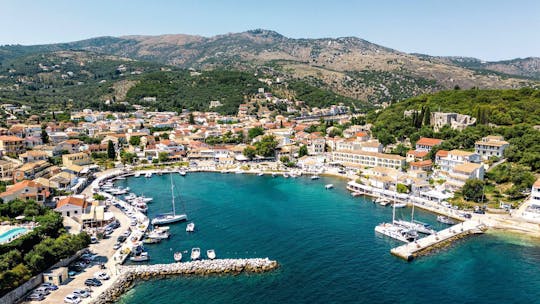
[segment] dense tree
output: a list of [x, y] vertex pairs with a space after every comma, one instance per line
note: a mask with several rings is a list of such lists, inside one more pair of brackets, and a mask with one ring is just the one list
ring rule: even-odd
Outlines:
[[256, 137], [264, 134], [264, 129], [261, 127], [255, 127], [248, 130], [248, 138], [251, 140]]
[[484, 198], [484, 190], [485, 182], [479, 179], [468, 179], [465, 184], [461, 190], [462, 193], [464, 198], [469, 201], [480, 202], [485, 199]]
[[255, 143], [256, 151], [257, 155], [263, 156], [266, 157], [273, 157], [275, 154], [275, 150], [278, 144], [273, 135], [265, 135], [267, 136], [263, 136], [261, 140]]
[[250, 159], [251, 160], [256, 156], [256, 152], [257, 153], [255, 148], [250, 146], [246, 146], [243, 151], [243, 155]]
[[115, 148], [113, 143], [110, 139], [108, 142], [107, 151], [107, 155], [109, 159], [114, 160], [116, 156]]
[[308, 155], [308, 150], [306, 145], [302, 145], [301, 147], [300, 145], [299, 152], [299, 156], [297, 157], [302, 157], [306, 155]]
[[141, 137], [139, 136], [131, 136], [129, 140], [129, 144], [132, 146], [136, 147], [140, 146], [141, 142]]

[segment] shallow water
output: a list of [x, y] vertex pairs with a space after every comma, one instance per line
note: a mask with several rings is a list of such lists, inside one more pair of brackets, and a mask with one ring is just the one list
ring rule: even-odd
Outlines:
[[[215, 249], [218, 258], [255, 257], [268, 257], [280, 262], [280, 268], [270, 273], [232, 276], [178, 277], [140, 282], [121, 299], [120, 303], [432, 303], [531, 303], [540, 301], [540, 245], [526, 240], [494, 234], [480, 235], [458, 241], [449, 247], [409, 263], [392, 256], [389, 251], [400, 243], [376, 234], [373, 229], [378, 223], [391, 220], [391, 208], [373, 204], [370, 199], [350, 196], [342, 180], [324, 177], [315, 181], [306, 178], [290, 179], [252, 176], [236, 174], [193, 173], [184, 177], [174, 175], [176, 189], [177, 212], [186, 211], [190, 220], [196, 223], [196, 233], [185, 233], [186, 222], [171, 225], [172, 238], [155, 245], [146, 245], [153, 263], [173, 263], [173, 252], [201, 246], [203, 254], [210, 248]], [[170, 182], [168, 174], [151, 178], [132, 178], [118, 183], [129, 186], [135, 193], [153, 197], [155, 201], [149, 204], [149, 217], [170, 210]], [[432, 224], [437, 229], [443, 229], [444, 225], [436, 222], [434, 215], [416, 209], [415, 218]], [[410, 208], [397, 210], [398, 217], [410, 218]], [[332, 182], [336, 187], [329, 191], [323, 187]]]

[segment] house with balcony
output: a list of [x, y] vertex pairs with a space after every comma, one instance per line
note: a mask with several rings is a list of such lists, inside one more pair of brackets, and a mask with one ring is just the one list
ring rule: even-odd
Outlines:
[[475, 142], [475, 153], [479, 154], [482, 159], [486, 160], [492, 157], [502, 158], [504, 156], [504, 152], [509, 145], [510, 142], [504, 141], [504, 137], [500, 136], [490, 135], [492, 136], [487, 136], [483, 138], [479, 141]]
[[25, 148], [24, 139], [16, 136], [4, 135], [6, 136], [0, 136], [0, 153], [2, 153], [2, 155], [17, 155], [24, 152]]
[[24, 180], [13, 185], [8, 187], [6, 191], [0, 194], [0, 199], [2, 199], [4, 203], [12, 201], [16, 199], [27, 200], [33, 200], [39, 203], [44, 203], [49, 196], [50, 195], [49, 188], [45, 186], [31, 180]]
[[87, 165], [92, 163], [92, 161], [88, 153], [83, 152], [79, 152], [79, 153], [66, 154], [62, 155], [62, 162], [65, 167], [67, 167], [73, 165], [82, 166]]
[[422, 137], [416, 142], [415, 149], [418, 151], [424, 151], [429, 152], [434, 146], [439, 145], [444, 141], [440, 139]]
[[467, 151], [459, 150], [455, 149], [457, 150], [453, 150], [445, 152], [438, 151], [436, 155], [436, 163], [440, 171], [447, 173], [452, 171], [455, 166], [465, 163], [480, 163], [481, 161], [480, 155], [476, 153]]
[[465, 184], [467, 180], [472, 179], [478, 179], [483, 180], [485, 171], [483, 165], [478, 163], [473, 163], [467, 162], [462, 164], [456, 165], [448, 175], [446, 183], [446, 186], [448, 189], [453, 191], [461, 189]]
[[530, 196], [531, 204], [540, 207], [540, 178], [536, 180], [536, 181], [533, 185], [531, 191], [531, 198]]

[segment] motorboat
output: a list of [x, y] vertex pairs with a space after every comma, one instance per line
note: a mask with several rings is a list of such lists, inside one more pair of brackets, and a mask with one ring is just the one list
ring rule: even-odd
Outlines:
[[148, 233], [147, 236], [148, 238], [157, 239], [167, 239], [170, 237], [170, 233], [166, 230], [162, 230], [158, 228], [157, 228]]
[[208, 259], [213, 260], [216, 258], [216, 255], [214, 250], [213, 249], [209, 249], [209, 251], [208, 249], [206, 253], [207, 255]]
[[162, 242], [160, 238], [152, 238], [148, 237], [142, 240], [143, 244], [154, 244]]
[[332, 184], [327, 184], [326, 186], [325, 184], [325, 189], [331, 189], [335, 186]]
[[137, 199], [137, 195], [133, 193], [129, 193], [128, 195], [124, 196], [124, 200], [129, 201], [134, 200], [136, 197]]
[[313, 175], [309, 178], [311, 178], [311, 180], [317, 180], [321, 178], [317, 175]]
[[186, 232], [193, 232], [195, 228], [195, 225], [192, 221], [191, 223], [188, 223], [186, 227]]
[[264, 174], [263, 172], [260, 172], [256, 175], [261, 176], [265, 175]]
[[140, 254], [130, 257], [130, 261], [135, 262], [141, 262], [148, 261], [150, 258], [147, 252], [141, 252]]
[[140, 177], [141, 173], [140, 172], [136, 172], [134, 175], [135, 179], [136, 178]]
[[147, 178], [151, 178], [153, 176], [152, 172], [149, 172], [145, 174], [146, 179]]
[[200, 248], [192, 248], [191, 253], [191, 260], [196, 260], [200, 259]]
[[282, 174], [284, 178], [289, 178], [289, 175], [286, 173], [284, 173]]
[[419, 233], [430, 235], [431, 234], [435, 234], [436, 232], [429, 224], [416, 221], [397, 220], [393, 223], [404, 228], [417, 231]]
[[186, 176], [186, 171], [182, 170], [180, 170], [179, 173], [181, 176]]
[[272, 173], [272, 177], [274, 178], [278, 176], [274, 173]]
[[391, 202], [387, 199], [382, 198], [378, 198], [375, 202], [379, 203], [382, 206], [386, 206], [390, 204]]
[[454, 220], [446, 216], [440, 215], [438, 216], [437, 217], [437, 221], [442, 223], [445, 224], [450, 225], [454, 225], [458, 223]]
[[147, 213], [148, 209], [149, 208], [145, 205], [147, 204], [141, 203], [143, 204], [138, 204], [134, 206], [135, 209], [143, 213]]
[[351, 196], [356, 197], [363, 195], [361, 194], [363, 193], [358, 192], [351, 192]]
[[407, 203], [403, 202], [395, 202], [392, 204], [396, 207], [394, 208], [403, 208], [407, 206]]
[[173, 256], [173, 257], [176, 262], [180, 262], [182, 259], [182, 253], [180, 252], [175, 252]]

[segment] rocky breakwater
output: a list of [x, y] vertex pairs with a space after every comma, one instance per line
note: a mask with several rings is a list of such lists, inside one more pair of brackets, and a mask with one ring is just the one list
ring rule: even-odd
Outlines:
[[271, 260], [267, 258], [255, 258], [251, 259], [227, 259], [205, 260], [182, 263], [161, 264], [128, 266], [119, 266], [120, 272], [111, 286], [109, 287], [94, 300], [90, 303], [97, 304], [114, 303], [122, 294], [130, 288], [136, 280], [172, 275], [200, 275], [223, 274], [238, 274], [243, 272], [252, 273], [258, 273], [270, 271], [276, 269], [278, 265], [277, 261]]

